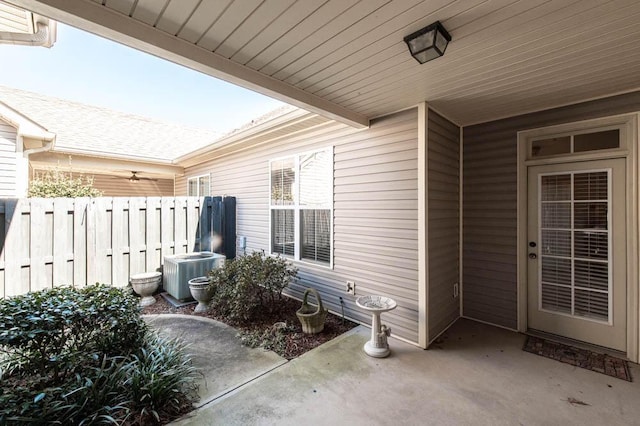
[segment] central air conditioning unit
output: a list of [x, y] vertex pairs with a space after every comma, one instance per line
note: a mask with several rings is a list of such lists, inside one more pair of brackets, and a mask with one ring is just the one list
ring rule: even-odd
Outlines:
[[224, 264], [225, 259], [224, 255], [211, 252], [197, 252], [195, 253], [189, 253], [164, 256], [163, 277], [163, 289], [170, 295], [176, 299], [183, 301], [191, 298], [188, 282], [190, 279], [202, 276], [207, 276], [209, 271]]

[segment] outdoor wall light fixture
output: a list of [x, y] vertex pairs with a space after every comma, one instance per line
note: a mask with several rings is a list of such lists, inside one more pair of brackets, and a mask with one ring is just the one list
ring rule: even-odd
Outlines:
[[450, 35], [439, 21], [436, 22], [405, 37], [404, 40], [408, 47], [412, 56], [421, 64], [423, 64], [438, 57], [443, 56], [448, 44], [451, 39]]

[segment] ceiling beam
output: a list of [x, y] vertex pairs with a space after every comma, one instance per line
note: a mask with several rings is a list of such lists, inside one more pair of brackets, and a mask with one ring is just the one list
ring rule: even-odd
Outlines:
[[92, 1], [84, 0], [10, 0], [9, 2], [36, 13], [104, 37], [237, 85], [283, 101], [290, 104], [349, 125], [358, 128], [368, 127], [369, 119], [365, 116], [284, 82], [240, 64], [141, 22]]

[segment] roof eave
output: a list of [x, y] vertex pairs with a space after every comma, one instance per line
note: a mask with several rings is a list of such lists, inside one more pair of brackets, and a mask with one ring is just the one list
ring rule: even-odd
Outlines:
[[51, 142], [55, 140], [56, 135], [28, 118], [2, 102], [0, 102], [0, 118], [9, 123], [16, 128], [18, 135], [24, 138], [28, 138], [34, 140], [39, 140], [43, 142]]
[[220, 150], [240, 143], [256, 136], [269, 133], [307, 120], [318, 115], [301, 109], [294, 109], [251, 127], [226, 135], [206, 146], [174, 159], [173, 163], [184, 167], [188, 167], [203, 161], [216, 152]]

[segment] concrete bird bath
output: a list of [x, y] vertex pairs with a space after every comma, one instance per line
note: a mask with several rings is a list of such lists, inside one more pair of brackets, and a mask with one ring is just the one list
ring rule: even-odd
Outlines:
[[371, 340], [364, 345], [364, 350], [366, 354], [373, 357], [382, 358], [388, 356], [390, 352], [387, 340], [391, 330], [386, 325], [382, 325], [380, 319], [380, 314], [392, 310], [396, 308], [397, 304], [393, 299], [382, 296], [361, 296], [356, 299], [356, 304], [363, 309], [369, 311], [372, 315]]

